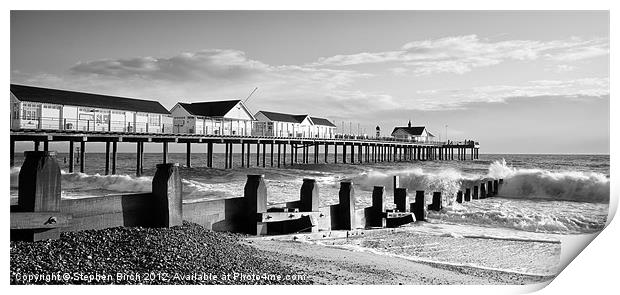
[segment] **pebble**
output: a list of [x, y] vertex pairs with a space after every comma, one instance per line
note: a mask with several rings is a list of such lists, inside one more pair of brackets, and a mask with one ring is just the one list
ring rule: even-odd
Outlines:
[[[59, 240], [35, 242], [10, 242], [10, 284], [251, 284], [313, 284], [310, 279], [294, 280], [276, 279], [275, 274], [283, 278], [287, 275], [304, 275], [292, 266], [284, 265], [268, 254], [249, 245], [241, 243], [242, 235], [210, 231], [197, 224], [184, 222], [182, 226], [162, 228], [117, 227], [107, 229], [62, 233]], [[75, 279], [71, 279], [27, 281], [23, 279], [26, 275], [47, 274], [54, 273], [77, 273], [85, 275]], [[235, 273], [257, 275], [252, 279], [227, 280], [224, 276]], [[97, 275], [114, 277], [112, 281], [100, 280], [89, 280]], [[129, 276], [118, 277], [118, 273], [142, 275], [138, 280]], [[206, 279], [196, 276], [198, 274], [212, 274], [218, 277]]]

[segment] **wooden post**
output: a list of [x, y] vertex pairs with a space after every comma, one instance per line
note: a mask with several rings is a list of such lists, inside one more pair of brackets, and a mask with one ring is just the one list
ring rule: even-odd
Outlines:
[[39, 151], [40, 149], [40, 142], [38, 141], [34, 141], [34, 151]]
[[293, 143], [291, 143], [290, 146], [290, 160], [291, 166], [294, 165], [295, 162], [294, 161], [295, 150], [294, 149], [295, 144]]
[[283, 156], [282, 158], [283, 162], [283, 166], [286, 166], [286, 145], [287, 145], [285, 141], [283, 144]]
[[43, 143], [43, 151], [49, 151], [49, 142], [48, 140], [44, 140]]
[[329, 148], [327, 141], [324, 146], [324, 161], [327, 165], [328, 161], [328, 146]]
[[[207, 166], [210, 168], [214, 167], [213, 166], [213, 144], [214, 143], [211, 142], [207, 143]], [[248, 164], [249, 166], [249, 162], [248, 160]]]
[[257, 140], [256, 147], [256, 166], [259, 167], [260, 165], [260, 144]]
[[480, 185], [480, 192], [479, 199], [485, 199], [487, 196], [485, 187], [485, 183], [483, 181]]
[[262, 147], [263, 151], [262, 156], [262, 165], [263, 169], [265, 167], [266, 153], [266, 142], [263, 142], [263, 146]]
[[339, 192], [339, 201], [336, 225], [334, 229], [339, 230], [351, 230], [355, 228], [355, 196], [353, 187], [351, 181], [341, 181], [341, 184]]
[[493, 182], [494, 181], [490, 180], [488, 181], [487, 182], [487, 197], [491, 197], [494, 196]]
[[466, 188], [465, 193], [464, 200], [467, 202], [471, 201], [471, 190], [470, 188]]
[[228, 144], [230, 145], [229, 149], [229, 165], [228, 165], [231, 170], [233, 168], [234, 158], [234, 144], [232, 142]]
[[109, 175], [110, 169], [110, 142], [105, 142], [105, 175]]
[[152, 225], [156, 227], [170, 227], [178, 225], [182, 225], [183, 220], [182, 207], [182, 186], [181, 177], [179, 173], [179, 163], [165, 163], [156, 165], [156, 171], [152, 183], [152, 192], [154, 205], [153, 220]]
[[351, 164], [355, 164], [355, 145], [353, 142], [351, 145], [350, 162]]
[[[16, 211], [21, 212], [55, 212], [60, 213], [61, 195], [61, 175], [60, 168], [56, 160], [56, 152], [25, 151], [25, 159], [20, 170], [18, 180], [18, 202]], [[59, 239], [60, 233], [59, 228], [40, 228], [36, 229], [21, 229], [11, 230], [10, 237], [11, 240], [38, 241], [48, 239]], [[46, 223], [56, 223], [55, 219], [52, 215]]]
[[396, 189], [400, 187], [400, 177], [398, 175], [394, 175], [396, 176], [393, 176], [393, 195], [395, 199], [396, 197]]
[[85, 143], [86, 142], [82, 141], [80, 143], [80, 156], [79, 154], [80, 160], [80, 172], [83, 173], [84, 173], [85, 169]]
[[433, 192], [432, 203], [429, 207], [431, 207], [428, 209], [435, 211], [439, 211], [441, 210], [443, 206], [442, 201], [442, 196], [441, 198], [442, 193], [440, 192]]
[[473, 186], [473, 190], [472, 199], [479, 199], [478, 188], [478, 186]]
[[334, 164], [338, 163], [337, 162], [337, 161], [338, 155], [337, 157], [338, 149], [338, 144], [336, 141], [334, 144]]
[[498, 192], [500, 191], [503, 186], [504, 181], [503, 179], [499, 179], [498, 186]]
[[186, 145], [186, 166], [187, 168], [191, 168], [192, 164], [191, 163], [191, 142], [187, 142]]
[[227, 169], [228, 167], [229, 159], [228, 161], [229, 147], [228, 143], [225, 143], [225, 149], [224, 162], [225, 166], [224, 169]]
[[304, 178], [303, 183], [300, 190], [300, 201], [299, 212], [315, 212], [319, 211], [319, 187], [315, 179]]
[[164, 163], [164, 164], [168, 162], [168, 142], [164, 142], [162, 143], [163, 147], [163, 154], [162, 163]]
[[270, 147], [270, 166], [273, 167], [274, 165], [274, 143], [272, 140]]
[[248, 234], [256, 235], [265, 234], [268, 230], [264, 224], [258, 223], [256, 219], [257, 213], [262, 213], [266, 211], [267, 190], [263, 175], [247, 175], [247, 181], [244, 188], [244, 212], [245, 210], [244, 218], [240, 220], [242, 231]]
[[416, 193], [415, 199], [415, 203], [412, 204], [413, 210], [412, 210], [414, 214], [417, 221], [424, 221], [426, 220], [427, 212], [426, 200], [425, 199], [424, 191], [419, 191], [419, 189]]
[[245, 151], [245, 145], [241, 140], [241, 167], [244, 168], [245, 166], [245, 156], [246, 158]]
[[14, 153], [15, 155], [15, 141], [12, 137], [10, 140], [10, 166], [11, 168], [15, 166]]
[[407, 188], [397, 188], [395, 189], [394, 200], [394, 204], [396, 205], [396, 209], [400, 212], [409, 212], [409, 208], [410, 204], [407, 192]]
[[385, 206], [385, 197], [384, 192], [385, 190], [383, 186], [374, 186], [372, 196], [372, 205], [369, 219], [367, 222], [369, 226], [378, 227], [386, 227], [386, 218], [382, 215], [386, 211]]
[[358, 162], [361, 164], [363, 161], [363, 151], [362, 153], [363, 149], [362, 144], [361, 142], [358, 146]]
[[496, 178], [496, 180], [493, 180], [493, 195], [497, 195], [498, 194], [498, 190], [499, 182]]
[[69, 141], [69, 173], [73, 173], [74, 171], [74, 157], [75, 159], [74, 150], [74, 143], [73, 141]]
[[246, 163], [246, 167], [248, 167], [249, 169], [250, 165], [251, 149], [251, 145], [248, 141], [247, 146]]
[[462, 203], [463, 201], [463, 191], [459, 190], [457, 193], [457, 195], [456, 199], [457, 203]]
[[140, 164], [141, 158], [140, 154], [141, 147], [140, 142], [136, 142], [136, 176], [140, 177], [141, 175], [141, 162]]
[[342, 163], [345, 164], [347, 163], [347, 146], [345, 142], [343, 142], [342, 149]]
[[277, 153], [277, 167], [280, 168], [281, 156], [281, 143], [278, 143], [277, 148], [278, 146]]
[[117, 153], [117, 142], [115, 141], [113, 142], [112, 143], [112, 150], [111, 167], [112, 165], [111, 171], [112, 175], [115, 175], [116, 173]]

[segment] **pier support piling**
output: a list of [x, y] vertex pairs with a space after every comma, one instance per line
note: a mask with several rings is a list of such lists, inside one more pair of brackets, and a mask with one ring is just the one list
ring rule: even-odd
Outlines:
[[188, 142], [186, 144], [186, 166], [187, 168], [191, 168], [192, 164], [191, 163], [191, 144], [192, 143]]
[[[112, 166], [111, 170], [112, 175], [115, 175], [117, 171], [117, 149], [117, 142], [115, 141], [113, 142], [112, 143], [112, 151], [111, 166]], [[72, 166], [72, 163], [71, 164]]]
[[110, 142], [105, 142], [105, 175], [109, 175], [110, 169]]
[[69, 173], [73, 173], [74, 171], [74, 161], [75, 157], [74, 152], [74, 143], [73, 141], [69, 141]]
[[80, 160], [80, 172], [83, 173], [85, 172], [85, 143], [86, 142], [82, 141], [80, 143], [80, 152], [79, 156]]

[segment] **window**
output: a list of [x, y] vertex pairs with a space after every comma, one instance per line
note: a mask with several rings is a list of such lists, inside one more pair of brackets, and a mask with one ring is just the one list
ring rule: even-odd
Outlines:
[[160, 119], [159, 115], [150, 115], [149, 118], [149, 124], [152, 125], [160, 125]]
[[35, 120], [39, 119], [40, 113], [40, 106], [39, 104], [31, 103], [23, 103], [23, 119], [28, 120]]

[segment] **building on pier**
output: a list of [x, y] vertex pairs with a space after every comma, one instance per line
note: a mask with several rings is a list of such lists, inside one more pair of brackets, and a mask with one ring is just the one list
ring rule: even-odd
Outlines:
[[308, 115], [296, 115], [265, 111], [260, 111], [255, 114], [257, 120], [254, 124], [253, 128], [252, 135], [257, 136], [293, 137], [306, 138], [333, 138], [336, 127], [332, 122], [327, 119], [316, 117], [312, 117]]
[[392, 137], [399, 139], [403, 139], [408, 141], [421, 142], [430, 142], [434, 141], [435, 136], [427, 130], [426, 126], [411, 126], [411, 121], [409, 121], [407, 127], [395, 127], [391, 134]]
[[215, 101], [192, 103], [178, 103], [170, 110], [174, 119], [174, 133], [216, 135], [226, 135], [249, 136], [252, 132], [252, 122], [256, 120], [241, 100], [228, 100], [224, 101]]
[[82, 131], [144, 133], [170, 133], [172, 129], [172, 117], [166, 108], [156, 101], [145, 100], [105, 95], [79, 92], [12, 84], [10, 88], [11, 106], [11, 130], [30, 129]]

